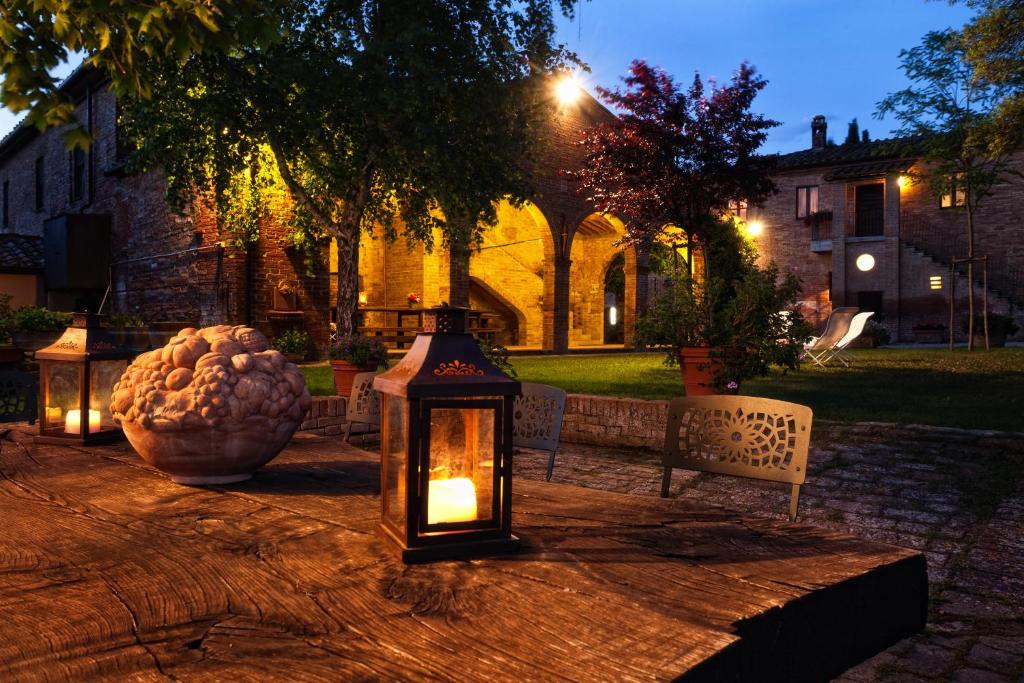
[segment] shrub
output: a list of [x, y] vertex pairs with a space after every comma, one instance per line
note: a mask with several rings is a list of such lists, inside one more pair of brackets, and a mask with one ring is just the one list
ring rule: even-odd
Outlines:
[[510, 355], [508, 349], [503, 346], [490, 344], [484, 339], [478, 338], [477, 343], [484, 356], [499, 370], [512, 379], [516, 379], [518, 375], [510, 360]]
[[71, 324], [72, 318], [71, 314], [48, 310], [43, 307], [25, 306], [12, 313], [9, 318], [9, 328], [11, 332], [60, 332]]
[[272, 346], [277, 350], [284, 354], [301, 354], [305, 355], [308, 349], [310, 340], [309, 336], [305, 331], [295, 329], [287, 331], [272, 341]]
[[890, 332], [885, 326], [878, 322], [873, 320], [868, 320], [864, 329], [863, 336], [870, 338], [875, 346], [883, 346], [889, 343], [891, 338]]
[[338, 338], [336, 343], [330, 346], [328, 351], [330, 359], [346, 361], [355, 365], [364, 366], [371, 366], [386, 368], [388, 365], [387, 350], [380, 340], [359, 335], [351, 335]]
[[108, 326], [114, 328], [142, 328], [147, 325], [140, 316], [131, 314], [121, 313], [116, 313], [108, 316], [107, 321]]
[[[988, 320], [989, 334], [995, 336], [1011, 337], [1018, 332], [1020, 328], [1011, 317], [993, 313], [988, 313]], [[975, 314], [974, 329], [974, 335], [979, 336], [984, 335], [984, 320], [981, 314]], [[968, 333], [968, 327], [969, 317], [963, 317], [961, 326], [964, 333]]]

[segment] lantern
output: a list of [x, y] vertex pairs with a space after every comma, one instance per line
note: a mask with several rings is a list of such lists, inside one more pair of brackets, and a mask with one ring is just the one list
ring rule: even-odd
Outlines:
[[99, 326], [99, 316], [86, 313], [75, 313], [72, 324], [55, 343], [36, 352], [35, 357], [39, 364], [40, 389], [39, 404], [39, 434], [35, 440], [45, 443], [88, 445], [115, 441], [123, 438], [123, 433], [112, 417], [109, 406], [114, 387], [127, 367], [131, 352], [115, 345], [105, 330]]
[[381, 459], [382, 535], [397, 546], [405, 563], [515, 551], [520, 540], [511, 534], [511, 489], [513, 406], [521, 385], [503, 374], [483, 355], [472, 336], [466, 332], [467, 308], [439, 307], [426, 311], [423, 330], [407, 354], [396, 366], [375, 378], [374, 387], [381, 395]]

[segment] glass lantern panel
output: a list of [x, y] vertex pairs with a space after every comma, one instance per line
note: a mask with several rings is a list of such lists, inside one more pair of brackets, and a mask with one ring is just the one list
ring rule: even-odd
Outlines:
[[128, 360], [116, 360], [90, 361], [89, 433], [106, 429], [117, 428], [110, 413], [110, 404], [114, 386], [120, 379], [127, 367]]
[[43, 383], [44, 401], [43, 428], [59, 430], [69, 434], [80, 434], [81, 391], [80, 374], [81, 364], [72, 362], [54, 362], [41, 363], [41, 369], [44, 374]]
[[408, 402], [398, 397], [382, 395], [383, 405], [382, 417], [385, 421], [386, 442], [383, 447], [386, 470], [386, 487], [384, 505], [385, 514], [399, 529], [403, 529], [406, 523], [406, 472], [408, 441]]
[[427, 523], [431, 524], [485, 520], [493, 519], [492, 511], [495, 455], [494, 432], [495, 410], [476, 408], [433, 408], [430, 415], [429, 469], [427, 497]]

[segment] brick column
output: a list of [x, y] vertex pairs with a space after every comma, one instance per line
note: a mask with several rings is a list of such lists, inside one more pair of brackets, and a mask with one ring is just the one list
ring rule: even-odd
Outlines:
[[832, 184], [831, 193], [833, 199], [832, 248], [832, 278], [831, 287], [832, 291], [831, 302], [833, 308], [841, 307], [846, 305], [846, 207], [846, 183], [841, 181]]
[[888, 326], [897, 338], [899, 333], [900, 267], [900, 244], [899, 240], [900, 230], [900, 191], [897, 175], [891, 174], [885, 178], [884, 203], [884, 279], [883, 310]]
[[646, 249], [638, 248], [626, 248], [625, 253], [625, 295], [624, 308], [622, 320], [624, 345], [630, 347], [635, 346], [635, 329], [637, 318], [646, 311], [648, 294], [649, 253]]
[[544, 336], [545, 348], [562, 354], [568, 350], [569, 342], [569, 296], [571, 259], [566, 256], [556, 256], [554, 260], [554, 303], [550, 316], [545, 314], [545, 328], [550, 327], [550, 334], [547, 329]]

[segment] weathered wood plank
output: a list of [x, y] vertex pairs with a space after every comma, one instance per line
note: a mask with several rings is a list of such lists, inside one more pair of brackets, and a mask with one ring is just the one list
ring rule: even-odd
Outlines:
[[922, 626], [927, 584], [921, 555], [827, 531], [737, 515], [721, 508], [516, 480], [513, 523], [524, 545], [518, 556], [405, 567], [374, 533], [379, 514], [378, 471], [374, 456], [328, 438], [301, 437], [251, 482], [213, 489], [180, 487], [142, 463], [125, 444], [88, 450], [34, 445], [24, 432], [0, 454], [0, 676], [59, 680], [99, 678], [222, 680], [440, 679], [473, 681], [536, 678], [643, 680], [755, 677], [759, 680], [810, 680], [834, 673]]

